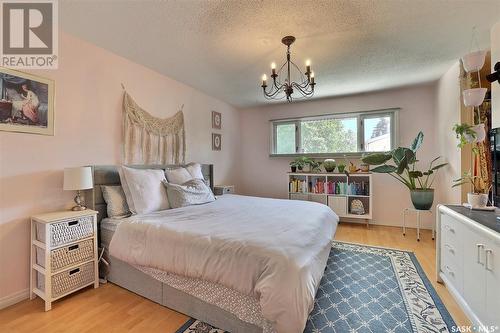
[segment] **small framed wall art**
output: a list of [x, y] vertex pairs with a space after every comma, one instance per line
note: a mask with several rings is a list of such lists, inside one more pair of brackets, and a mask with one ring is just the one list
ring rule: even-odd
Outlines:
[[221, 129], [222, 123], [222, 117], [221, 113], [214, 111], [212, 111], [212, 128], [215, 129]]
[[220, 151], [221, 149], [221, 134], [216, 133], [212, 133], [212, 150], [215, 151]]
[[0, 131], [7, 131], [49, 135], [54, 135], [54, 81], [34, 75], [0, 67]]

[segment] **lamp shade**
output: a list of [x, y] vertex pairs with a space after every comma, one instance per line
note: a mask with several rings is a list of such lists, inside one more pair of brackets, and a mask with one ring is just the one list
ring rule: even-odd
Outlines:
[[91, 167], [76, 167], [72, 168], [64, 168], [64, 184], [63, 186], [64, 190], [81, 190], [93, 188], [93, 183]]

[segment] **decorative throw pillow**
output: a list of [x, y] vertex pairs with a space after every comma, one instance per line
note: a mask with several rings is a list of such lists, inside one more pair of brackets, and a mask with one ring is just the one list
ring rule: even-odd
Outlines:
[[193, 179], [202, 179], [203, 181], [204, 177], [201, 169], [201, 165], [198, 163], [191, 163], [186, 166], [186, 170], [187, 170]]
[[108, 217], [117, 218], [126, 217], [131, 215], [122, 186], [116, 185], [111, 186], [101, 186], [102, 191], [104, 200], [107, 205], [107, 213]]
[[165, 170], [165, 174], [167, 179], [169, 183], [174, 184], [183, 184], [193, 178], [186, 168], [182, 167], [177, 168]]
[[181, 185], [177, 184], [172, 184], [168, 182], [164, 181], [163, 183], [167, 189], [168, 197], [170, 204], [172, 208], [176, 208], [188, 206], [207, 203], [215, 201], [215, 197], [210, 188], [206, 185], [204, 181], [200, 179], [193, 179]]
[[128, 206], [129, 209], [132, 214], [136, 214], [136, 213], [132, 196], [126, 179], [124, 175], [122, 167], [118, 169], [121, 184]]
[[123, 166], [122, 169], [125, 179], [130, 191], [136, 214], [143, 214], [161, 210], [169, 209], [170, 207], [166, 191], [162, 183], [165, 179], [164, 171], [159, 169], [140, 169], [130, 168]]

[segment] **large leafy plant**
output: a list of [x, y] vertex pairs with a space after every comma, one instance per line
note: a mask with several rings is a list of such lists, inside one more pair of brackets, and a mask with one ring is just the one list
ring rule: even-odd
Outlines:
[[377, 165], [370, 171], [377, 173], [386, 173], [399, 181], [411, 190], [422, 189], [431, 189], [436, 175], [437, 170], [447, 165], [447, 163], [443, 163], [434, 165], [440, 158], [439, 156], [431, 161], [426, 171], [421, 171], [416, 169], [417, 159], [416, 153], [422, 144], [424, 136], [420, 131], [409, 148], [403, 147], [399, 147], [387, 153], [376, 153], [370, 154], [362, 158], [363, 162], [370, 165]]

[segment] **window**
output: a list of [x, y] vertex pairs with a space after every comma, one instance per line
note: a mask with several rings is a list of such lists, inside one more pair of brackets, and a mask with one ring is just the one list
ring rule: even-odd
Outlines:
[[271, 121], [272, 129], [272, 140], [271, 155], [291, 155], [296, 154], [317, 155], [326, 154], [330, 155], [341, 154], [349, 154], [353, 155], [365, 152], [381, 152], [390, 150], [395, 146], [396, 133], [395, 129], [397, 110], [373, 111], [369, 112], [340, 114]]

